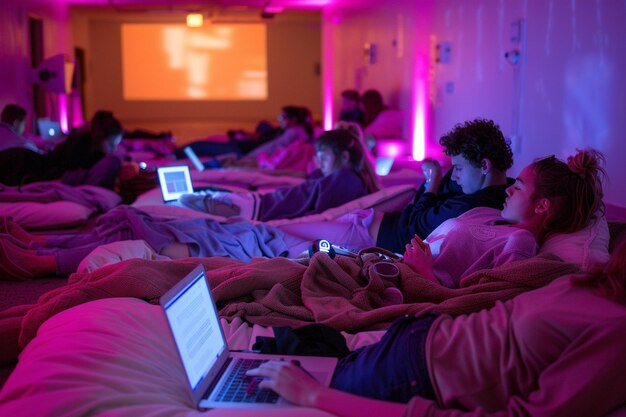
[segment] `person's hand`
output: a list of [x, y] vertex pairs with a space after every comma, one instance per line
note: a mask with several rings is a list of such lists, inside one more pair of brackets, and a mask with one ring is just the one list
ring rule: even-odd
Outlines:
[[409, 244], [406, 245], [402, 261], [409, 266], [412, 270], [431, 281], [438, 282], [434, 276], [432, 271], [433, 257], [429, 245], [416, 235]]
[[132, 179], [136, 177], [140, 173], [140, 169], [138, 164], [134, 162], [130, 162], [122, 161], [119, 176], [122, 181], [127, 181]]
[[426, 158], [422, 163], [421, 167], [425, 180], [426, 192], [436, 192], [438, 189], [443, 177], [442, 172], [441, 166], [438, 161], [430, 158]]
[[423, 173], [426, 180], [427, 181], [431, 180], [433, 175], [435, 175], [437, 171], [441, 172], [441, 167], [438, 161], [431, 158], [427, 158], [422, 161], [421, 169]]
[[250, 370], [245, 374], [248, 376], [261, 377], [265, 378], [258, 384], [259, 388], [271, 389], [285, 399], [295, 404], [305, 406], [313, 406], [317, 394], [325, 388], [297, 363], [285, 361], [270, 361], [262, 364], [259, 368]]

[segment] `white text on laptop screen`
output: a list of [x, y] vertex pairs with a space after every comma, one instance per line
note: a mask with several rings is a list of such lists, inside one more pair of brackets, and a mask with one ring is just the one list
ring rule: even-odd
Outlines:
[[213, 310], [213, 306], [204, 272], [200, 272], [181, 293], [164, 306], [166, 314], [171, 325], [173, 335], [182, 359], [191, 386], [194, 391], [215, 362], [219, 354], [223, 352], [226, 347], [220, 332], [218, 317]]

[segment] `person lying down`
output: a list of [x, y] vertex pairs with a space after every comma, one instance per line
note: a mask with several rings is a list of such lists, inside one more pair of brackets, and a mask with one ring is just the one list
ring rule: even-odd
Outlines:
[[377, 178], [358, 137], [348, 130], [339, 129], [323, 132], [315, 142], [317, 163], [319, 167], [306, 181], [297, 186], [285, 187], [266, 194], [250, 193], [213, 192], [206, 195], [198, 195], [190, 194], [181, 196], [180, 203], [184, 206], [198, 211], [225, 217], [241, 217], [250, 220], [268, 221], [278, 219], [289, 219], [323, 212], [379, 190]]
[[315, 408], [343, 417], [370, 415], [391, 416], [564, 416], [601, 417], [622, 406], [626, 397], [626, 386], [623, 382], [626, 364], [623, 353], [626, 348], [626, 242], [622, 241], [605, 264], [599, 264], [586, 275], [564, 275], [544, 287], [527, 292], [478, 312], [453, 317], [446, 314], [408, 315], [395, 321], [379, 342], [354, 351], [340, 359], [330, 388], [321, 385], [295, 364], [288, 362], [268, 362], [246, 374], [262, 378], [259, 387], [270, 389], [295, 404]]
[[[54, 275], [66, 275], [75, 272], [81, 260], [99, 245], [124, 240], [142, 239], [158, 254], [173, 258], [224, 256], [247, 261], [256, 256], [274, 257], [281, 256], [296, 257], [310, 246], [314, 240], [322, 238], [356, 251], [373, 245], [373, 238], [368, 234], [374, 212], [367, 210], [348, 214], [332, 222], [318, 222], [307, 224], [289, 224], [276, 227], [260, 224], [254, 225], [244, 221], [221, 223], [211, 219], [172, 219], [153, 217], [132, 207], [119, 206], [101, 216], [93, 233], [40, 236], [30, 234], [5, 217], [0, 224], [0, 271], [6, 279], [20, 279]], [[592, 222], [603, 207], [602, 197], [603, 155], [594, 150], [582, 150], [564, 162], [552, 157], [537, 160], [524, 168], [513, 185], [507, 189], [508, 197], [501, 216], [494, 216], [494, 209], [474, 209], [457, 218], [445, 222], [426, 238], [431, 253], [422, 249], [420, 242], [414, 241], [407, 246], [406, 262], [410, 262], [413, 269], [426, 278], [452, 288], [458, 287], [463, 278], [475, 271], [534, 256], [538, 246], [549, 235], [579, 231]]]

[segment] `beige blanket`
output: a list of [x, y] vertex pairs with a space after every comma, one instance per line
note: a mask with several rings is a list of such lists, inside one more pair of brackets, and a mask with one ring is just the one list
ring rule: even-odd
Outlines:
[[[384, 328], [397, 317], [406, 314], [421, 314], [432, 311], [455, 315], [467, 313], [490, 307], [497, 301], [509, 299], [522, 292], [541, 287], [560, 276], [578, 272], [577, 266], [565, 263], [552, 255], [542, 255], [531, 259], [515, 262], [490, 270], [479, 271], [463, 280], [459, 289], [449, 289], [424, 279], [401, 262], [396, 263], [402, 274], [395, 280], [384, 279], [373, 271], [372, 266], [377, 260], [371, 257], [358, 261], [345, 257], [339, 257], [334, 261], [324, 254], [316, 254], [306, 269], [299, 265], [293, 267], [290, 274], [286, 265], [277, 276], [270, 270], [266, 270], [267, 276], [257, 272], [252, 279], [224, 278], [216, 285], [214, 276], [210, 274], [209, 279], [213, 284], [221, 315], [227, 317], [242, 316], [252, 323], [268, 326], [286, 326], [297, 327], [313, 322], [325, 324], [337, 329], [351, 332]], [[384, 296], [386, 287], [397, 287], [404, 297], [403, 303], [390, 305]]]
[[[467, 313], [492, 306], [498, 300], [505, 300], [525, 291], [544, 286], [556, 277], [577, 272], [577, 268], [551, 255], [545, 255], [512, 263], [490, 270], [479, 271], [463, 280], [459, 289], [449, 289], [425, 280], [400, 261], [396, 263], [402, 273], [395, 279], [384, 279], [373, 271], [372, 265], [379, 260], [371, 253], [357, 260], [341, 256], [334, 260], [319, 252], [309, 261], [295, 261], [283, 258], [267, 259], [258, 258], [249, 263], [226, 258], [202, 258], [167, 261], [131, 260], [105, 267], [91, 273], [72, 275], [67, 286], [51, 291], [40, 298], [37, 304], [31, 307], [22, 320], [18, 343], [22, 348], [35, 336], [38, 328], [47, 318], [70, 307], [96, 299], [115, 297], [135, 297], [154, 302], [169, 288], [200, 263], [204, 265], [221, 315], [225, 317], [241, 316], [252, 323], [270, 326], [299, 326], [313, 322], [326, 324], [339, 330], [354, 331], [384, 328], [394, 319], [404, 314], [416, 314], [434, 310], [452, 315]], [[390, 305], [383, 295], [385, 287], [397, 287], [403, 295], [404, 303]]]

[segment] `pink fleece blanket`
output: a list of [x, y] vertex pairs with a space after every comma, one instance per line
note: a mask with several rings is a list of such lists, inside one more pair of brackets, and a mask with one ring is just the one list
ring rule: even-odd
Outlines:
[[[48, 318], [70, 307], [93, 300], [112, 297], [135, 297], [154, 302], [168, 289], [200, 263], [204, 264], [221, 316], [226, 317], [242, 316], [251, 323], [269, 326], [300, 326], [314, 322], [326, 324], [339, 330], [352, 331], [384, 328], [394, 319], [404, 314], [416, 314], [434, 310], [449, 314], [462, 314], [492, 306], [498, 300], [505, 300], [525, 291], [544, 286], [558, 276], [577, 272], [577, 268], [551, 255], [545, 255], [474, 273], [463, 280], [459, 289], [449, 289], [425, 280], [401, 262], [395, 262], [401, 272], [397, 278], [385, 278], [375, 272], [372, 266], [379, 260], [374, 254], [367, 254], [358, 259], [340, 257], [332, 261], [326, 254], [318, 253], [307, 262], [278, 258], [271, 259], [257, 258], [248, 263], [226, 258], [191, 258], [174, 261], [155, 261], [135, 259], [107, 266], [88, 274], [72, 274], [67, 285], [44, 294], [34, 306], [20, 306], [0, 313], [0, 332], [5, 342], [1, 360], [8, 361], [18, 350], [16, 337], [19, 333], [19, 347], [23, 348], [35, 335], [40, 325]], [[403, 302], [391, 303], [385, 295], [385, 288], [397, 288], [402, 295]]]

